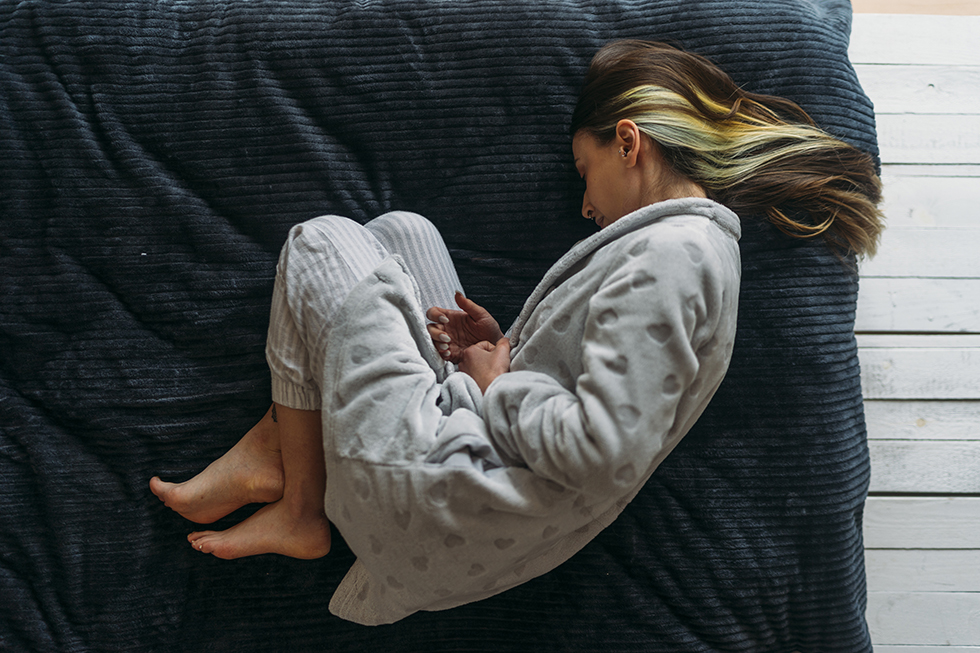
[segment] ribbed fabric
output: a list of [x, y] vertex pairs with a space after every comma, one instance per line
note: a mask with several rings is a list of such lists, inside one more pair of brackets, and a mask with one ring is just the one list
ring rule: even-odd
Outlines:
[[[675, 41], [712, 58], [749, 90], [784, 95], [801, 103], [820, 125], [876, 154], [873, 111], [845, 57], [850, 19], [847, 0], [484, 0], [240, 1], [0, 0], [0, 603], [0, 648], [16, 651], [774, 651], [868, 651], [870, 646], [863, 618], [865, 590], [860, 524], [869, 468], [853, 327], [856, 279], [818, 243], [791, 242], [752, 216], [743, 216], [743, 281], [737, 341], [729, 376], [700, 422], [613, 526], [557, 571], [493, 599], [449, 612], [418, 615], [387, 628], [365, 629], [331, 618], [325, 602], [353, 560], [338, 536], [333, 553], [314, 563], [267, 556], [226, 563], [192, 551], [183, 538], [194, 527], [159, 503], [146, 488], [151, 475], [183, 481], [226, 450], [265, 413], [271, 393], [264, 349], [276, 258], [290, 226], [325, 213], [349, 216], [362, 223], [393, 208], [421, 212], [443, 233], [468, 293], [508, 325], [546, 268], [593, 226], [579, 216], [582, 187], [572, 165], [567, 124], [591, 54], [609, 39], [636, 37]], [[221, 529], [242, 518], [248, 509], [216, 524]]]

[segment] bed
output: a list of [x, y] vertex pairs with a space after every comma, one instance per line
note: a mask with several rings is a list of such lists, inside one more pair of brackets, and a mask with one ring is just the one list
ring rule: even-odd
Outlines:
[[[423, 213], [443, 232], [468, 294], [508, 324], [549, 264], [596, 227], [579, 216], [582, 187], [571, 161], [568, 122], [588, 59], [606, 41], [627, 37], [668, 41], [708, 56], [750, 91], [783, 95], [800, 103], [823, 128], [877, 156], [874, 114], [847, 58], [851, 8], [846, 0], [441, 0], [235, 1], [3, 0], [0, 4], [0, 549], [0, 649], [14, 651], [800, 651], [869, 651], [861, 526], [869, 466], [854, 334], [856, 273], [818, 242], [789, 240], [754, 216], [743, 216], [743, 275], [737, 340], [729, 374], [706, 413], [617, 521], [565, 565], [500, 596], [449, 611], [421, 613], [389, 626], [361, 627], [331, 616], [326, 604], [354, 558], [337, 532], [331, 554], [312, 563], [268, 555], [226, 562], [192, 551], [184, 538], [194, 526], [162, 505], [146, 487], [151, 475], [184, 481], [228, 449], [268, 409], [271, 388], [264, 350], [276, 257], [291, 225], [330, 212], [363, 221], [395, 208]], [[244, 508], [218, 523], [219, 529], [240, 521], [254, 508]]]

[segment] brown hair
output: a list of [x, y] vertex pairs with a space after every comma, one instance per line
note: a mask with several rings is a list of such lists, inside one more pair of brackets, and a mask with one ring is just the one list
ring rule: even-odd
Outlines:
[[702, 186], [709, 197], [741, 214], [764, 213], [775, 226], [788, 235], [803, 238], [822, 236], [838, 253], [873, 256], [883, 227], [883, 217], [877, 206], [881, 198], [881, 183], [871, 156], [817, 128], [810, 117], [797, 105], [787, 99], [750, 93], [739, 88], [730, 77], [705, 58], [665, 44], [641, 41], [618, 41], [601, 48], [592, 61], [572, 119], [571, 134], [584, 130], [603, 144], [613, 140], [618, 121], [629, 118], [656, 143], [673, 170]]

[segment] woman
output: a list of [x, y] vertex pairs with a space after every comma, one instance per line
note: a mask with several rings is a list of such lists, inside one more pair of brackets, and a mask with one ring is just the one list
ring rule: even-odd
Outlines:
[[366, 624], [393, 621], [417, 610], [445, 608], [489, 596], [556, 567], [612, 521], [698, 418], [725, 374], [734, 337], [739, 278], [738, 211], [763, 212], [779, 228], [797, 237], [823, 237], [845, 257], [873, 253], [879, 230], [879, 184], [869, 157], [813, 127], [803, 111], [788, 101], [745, 93], [705, 59], [656, 43], [619, 42], [602, 49], [592, 62], [572, 123], [574, 164], [586, 183], [582, 212], [602, 230], [577, 245], [545, 275], [506, 338], [490, 315], [460, 295], [455, 300], [462, 311], [431, 308], [425, 325], [420, 306], [447, 306], [459, 283], [438, 232], [419, 216], [389, 213], [363, 227], [342, 218], [322, 218], [294, 227], [280, 257], [267, 352], [273, 376], [273, 408], [229, 453], [183, 485], [151, 480], [151, 488], [166, 504], [194, 522], [209, 523], [248, 503], [269, 504], [228, 531], [191, 533], [193, 547], [226, 559], [271, 552], [303, 558], [321, 557], [330, 550], [329, 514], [359, 558], [330, 603], [334, 613]]

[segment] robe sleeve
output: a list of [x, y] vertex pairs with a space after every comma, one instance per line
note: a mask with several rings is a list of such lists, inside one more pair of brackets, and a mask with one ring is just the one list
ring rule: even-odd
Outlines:
[[727, 357], [705, 356], [701, 348], [719, 346], [719, 338], [732, 340], [735, 333], [719, 333], [719, 326], [733, 322], [726, 314], [726, 293], [737, 293], [737, 274], [733, 280], [730, 262], [700, 230], [650, 229], [618, 250], [598, 291], [590, 298], [583, 340], [566, 344], [570, 355], [581, 355], [582, 369], [573, 393], [545, 374], [521, 370], [500, 376], [488, 388], [482, 408], [494, 442], [506, 463], [527, 465], [536, 475], [597, 498], [621, 493], [659, 463], [684, 435], [688, 419], [677, 414], [692, 389], [699, 390], [704, 378], [719, 382], [727, 366]]

